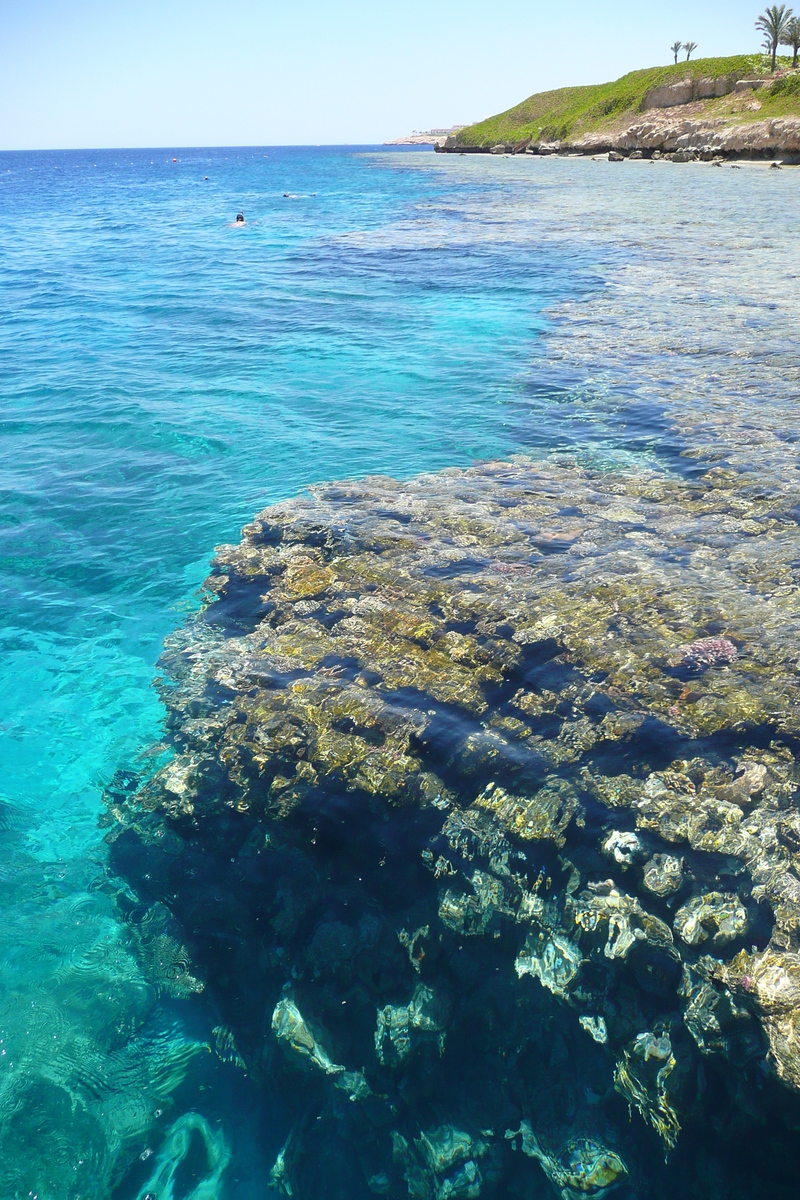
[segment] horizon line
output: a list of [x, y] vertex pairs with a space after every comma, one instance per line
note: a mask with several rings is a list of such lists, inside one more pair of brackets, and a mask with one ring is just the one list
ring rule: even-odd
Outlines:
[[58, 153], [63, 154], [131, 152], [175, 153], [204, 151], [310, 149], [353, 149], [390, 148], [398, 150], [418, 148], [435, 144], [432, 142], [411, 144], [392, 142], [274, 143], [201, 145], [179, 145], [175, 144], [159, 146], [135, 145], [68, 147], [35, 147], [0, 149], [0, 154]]

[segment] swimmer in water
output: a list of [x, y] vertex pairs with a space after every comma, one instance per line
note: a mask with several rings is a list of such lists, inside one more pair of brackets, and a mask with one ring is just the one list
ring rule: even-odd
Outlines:
[[245, 220], [244, 217], [243, 212], [238, 212], [236, 216], [236, 224], [242, 223], [243, 224]]

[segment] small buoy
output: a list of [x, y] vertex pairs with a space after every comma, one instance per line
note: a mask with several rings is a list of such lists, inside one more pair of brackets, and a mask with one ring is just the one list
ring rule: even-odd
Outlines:
[[177, 162], [177, 158], [173, 157], [172, 161], [175, 163]]
[[204, 180], [206, 181], [208, 180], [208, 176], [204, 176]]

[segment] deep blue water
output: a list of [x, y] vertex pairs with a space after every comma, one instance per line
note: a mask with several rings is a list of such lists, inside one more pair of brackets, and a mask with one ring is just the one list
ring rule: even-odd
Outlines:
[[[381, 472], [402, 476], [522, 451], [566, 450], [636, 461], [641, 455], [681, 472], [694, 419], [698, 446], [718, 431], [720, 405], [735, 432], [738, 400], [758, 378], [761, 403], [779, 429], [796, 390], [796, 361], [780, 366], [764, 349], [786, 345], [797, 314], [783, 232], [797, 227], [796, 179], [757, 171], [683, 174], [626, 163], [624, 176], [589, 162], [467, 159], [380, 148], [270, 149], [0, 154], [0, 785], [7, 836], [1, 851], [7, 920], [0, 944], [6, 1014], [43, 1007], [51, 1015], [32, 1033], [7, 1016], [9, 1044], [26, 1047], [21, 1077], [63, 1085], [81, 1054], [104, 1055], [110, 1042], [90, 1046], [91, 1007], [63, 1000], [75, 962], [95, 961], [96, 937], [116, 946], [114, 921], [92, 892], [102, 867], [101, 793], [121, 764], [136, 767], [160, 737], [161, 712], [151, 684], [161, 642], [196, 600], [214, 545], [231, 539], [256, 510], [317, 480]], [[70, 1047], [62, 1061], [43, 1049], [56, 1012]], [[125, 957], [108, 970], [136, 990], [135, 970]], [[248, 1151], [241, 1148], [236, 1195], [248, 1195]], [[183, 1039], [201, 1009], [180, 1030], [159, 1028], [160, 1046]], [[115, 999], [115, 1029], [127, 1021], [128, 991]], [[75, 915], [90, 905], [91, 947]], [[776, 221], [763, 218], [778, 189], [781, 201]], [[15, 1076], [0, 1102], [12, 1103]]]

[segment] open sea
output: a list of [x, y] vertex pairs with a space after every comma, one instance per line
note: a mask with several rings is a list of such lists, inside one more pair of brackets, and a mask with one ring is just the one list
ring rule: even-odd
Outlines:
[[[316, 482], [378, 474], [400, 478], [515, 455], [691, 480], [699, 459], [742, 466], [771, 484], [796, 479], [800, 366], [800, 177], [797, 171], [548, 158], [438, 155], [415, 148], [268, 148], [0, 153], [0, 1195], [3, 1200], [253, 1200], [270, 1196], [269, 1173], [286, 1135], [279, 1104], [226, 1053], [212, 1004], [184, 961], [174, 968], [187, 985], [165, 989], [143, 973], [108, 870], [103, 793], [164, 761], [164, 713], [152, 684], [164, 639], [196, 608], [215, 545], [233, 541], [255, 512]], [[192, 1175], [189, 1128], [178, 1122], [198, 1112], [220, 1136], [218, 1176], [212, 1158]]]

